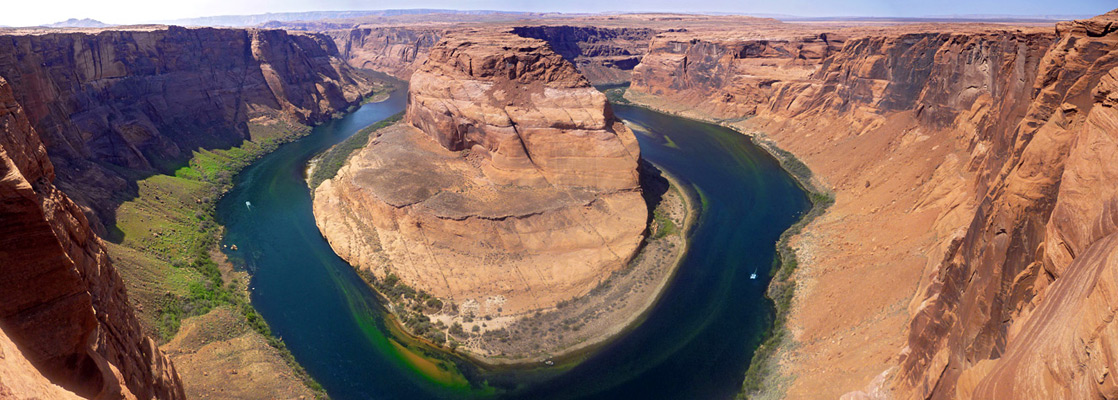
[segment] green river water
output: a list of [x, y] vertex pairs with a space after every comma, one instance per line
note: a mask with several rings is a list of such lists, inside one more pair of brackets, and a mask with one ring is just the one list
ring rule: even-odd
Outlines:
[[407, 90], [399, 90], [384, 102], [367, 104], [344, 117], [316, 127], [309, 136], [281, 147], [238, 174], [234, 188], [218, 204], [218, 217], [227, 229], [224, 243], [239, 246], [229, 257], [252, 272], [251, 295], [253, 304], [308, 372], [336, 399], [528, 398], [544, 399], [721, 399], [735, 396], [752, 355], [772, 321], [772, 305], [764, 296], [775, 254], [774, 245], [780, 234], [811, 207], [807, 195], [773, 158], [742, 135], [724, 127], [670, 116], [638, 107], [614, 104], [615, 113], [633, 127], [641, 146], [642, 156], [674, 175], [696, 195], [701, 208], [690, 236], [691, 248], [661, 298], [640, 324], [572, 365], [489, 369], [416, 343], [395, 330], [378, 298], [353, 269], [335, 254], [316, 228], [303, 172], [310, 158], [363, 128], [404, 109]]

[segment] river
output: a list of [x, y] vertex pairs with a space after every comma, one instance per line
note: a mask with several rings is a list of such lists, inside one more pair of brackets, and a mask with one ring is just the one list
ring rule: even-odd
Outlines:
[[338, 258], [316, 228], [311, 209], [311, 198], [303, 177], [308, 159], [369, 125], [401, 111], [406, 103], [406, 90], [399, 90], [386, 101], [367, 104], [342, 118], [318, 126], [306, 137], [281, 147], [238, 174], [234, 188], [218, 203], [218, 219], [226, 228], [225, 244], [239, 247], [227, 255], [252, 273], [251, 300], [277, 336], [282, 338], [295, 357], [334, 399], [422, 399], [483, 397], [549, 399], [597, 398], [688, 399], [732, 398], [737, 392], [752, 355], [773, 318], [771, 304], [763, 295], [775, 254], [775, 240], [811, 206], [805, 193], [777, 162], [743, 135], [726, 128], [625, 105], [614, 105], [615, 113], [635, 128], [643, 157], [670, 172], [694, 193], [702, 207], [691, 235], [691, 248], [661, 298], [641, 324], [605, 345], [577, 365], [561, 368], [486, 370], [461, 359], [425, 348], [395, 334], [374, 294], [346, 262]]

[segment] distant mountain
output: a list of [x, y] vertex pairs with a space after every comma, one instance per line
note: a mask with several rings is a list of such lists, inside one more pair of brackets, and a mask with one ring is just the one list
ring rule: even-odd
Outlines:
[[411, 15], [436, 14], [480, 15], [497, 14], [530, 14], [528, 13], [481, 10], [417, 9], [394, 9], [390, 10], [336, 11], [323, 11], [257, 14], [251, 15], [228, 15], [157, 21], [155, 23], [186, 26], [221, 26], [234, 27], [255, 26], [270, 22], [309, 21], [369, 17], [394, 17]]
[[69, 20], [48, 24], [42, 25], [43, 27], [54, 28], [102, 28], [116, 26], [112, 24], [107, 24], [100, 21], [88, 18], [81, 19], [73, 18], [67, 19]]

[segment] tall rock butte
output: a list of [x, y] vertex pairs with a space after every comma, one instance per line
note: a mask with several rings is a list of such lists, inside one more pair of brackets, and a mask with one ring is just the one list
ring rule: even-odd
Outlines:
[[553, 51], [546, 42], [499, 31], [463, 31], [447, 34], [433, 47], [425, 63], [412, 75], [405, 122], [385, 129], [350, 159], [334, 178], [317, 187], [313, 208], [319, 227], [338, 254], [353, 265], [382, 277], [391, 272], [409, 285], [458, 304], [487, 301], [500, 303], [500, 315], [514, 315], [554, 307], [557, 303], [586, 293], [633, 258], [643, 237], [648, 216], [638, 180], [639, 147], [632, 132], [614, 116], [606, 99], [567, 61]]

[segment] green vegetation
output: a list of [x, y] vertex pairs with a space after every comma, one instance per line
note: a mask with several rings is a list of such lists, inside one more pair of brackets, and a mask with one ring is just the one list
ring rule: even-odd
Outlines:
[[[792, 274], [798, 266], [798, 262], [795, 251], [789, 243], [792, 237], [800, 233], [809, 223], [823, 214], [834, 202], [833, 195], [818, 189], [808, 189], [812, 207], [806, 215], [782, 234], [777, 244], [777, 258], [773, 263], [779, 263], [779, 267], [773, 269], [773, 276], [766, 295], [774, 302], [774, 316], [773, 327], [755, 352], [744, 378], [741, 391], [737, 397], [742, 399], [757, 395], [762, 389], [774, 387], [772, 380], [776, 377], [779, 360], [775, 358], [776, 353], [788, 337], [786, 322], [788, 312], [794, 297], [795, 283], [792, 278]], [[803, 175], [792, 173], [803, 182]], [[804, 165], [797, 160], [797, 165]], [[810, 170], [807, 174], [810, 178]]]
[[232, 187], [234, 175], [260, 157], [291, 141], [309, 133], [311, 128], [280, 121], [269, 125], [252, 124], [249, 128], [250, 140], [230, 149], [196, 150], [187, 165], [174, 171], [173, 175], [154, 175], [138, 181], [139, 197], [123, 203], [117, 210], [117, 223], [110, 235], [110, 255], [126, 268], [121, 268], [132, 293], [137, 293], [142, 316], [149, 324], [158, 340], [164, 343], [174, 337], [185, 318], [203, 315], [221, 306], [228, 306], [239, 311], [250, 327], [261, 335], [279, 352], [317, 397], [325, 397], [324, 389], [298, 365], [282, 341], [272, 335], [267, 324], [251, 305], [241, 279], [231, 277], [238, 275], [230, 270], [223, 271], [211, 255], [218, 245], [222, 227], [214, 220], [216, 201]]
[[651, 237], [653, 240], [662, 238], [666, 236], [675, 234], [679, 229], [669, 216], [667, 211], [658, 207], [653, 211], [654, 227]]
[[625, 91], [628, 91], [628, 84], [624, 84], [622, 85], [601, 85], [595, 86], [600, 92], [606, 95], [606, 98], [609, 103], [620, 104], [632, 104], [625, 96]]
[[[796, 157], [790, 152], [781, 148], [770, 142], [757, 140], [763, 147], [777, 158], [783, 168], [791, 174], [804, 185], [810, 185], [813, 174], [809, 167]], [[813, 191], [812, 196], [816, 195]]]
[[325, 180], [334, 177], [352, 153], [364, 147], [367, 143], [371, 134], [383, 128], [391, 125], [402, 119], [403, 111], [362, 130], [316, 157], [315, 165], [307, 184], [313, 189], [320, 185]]
[[[422, 290], [417, 290], [401, 282], [399, 277], [393, 273], [385, 271], [385, 279], [377, 279], [372, 272], [362, 269], [358, 269], [358, 274], [383, 297], [387, 299], [390, 305], [389, 309], [406, 328], [410, 334], [424, 338], [437, 345], [447, 344], [447, 335], [442, 331], [448, 328], [440, 321], [433, 322], [424, 314], [442, 311], [445, 305], [443, 301]], [[456, 323], [449, 328], [450, 334], [454, 336], [463, 337], [462, 326]], [[450, 311], [455, 311], [452, 306]]]

